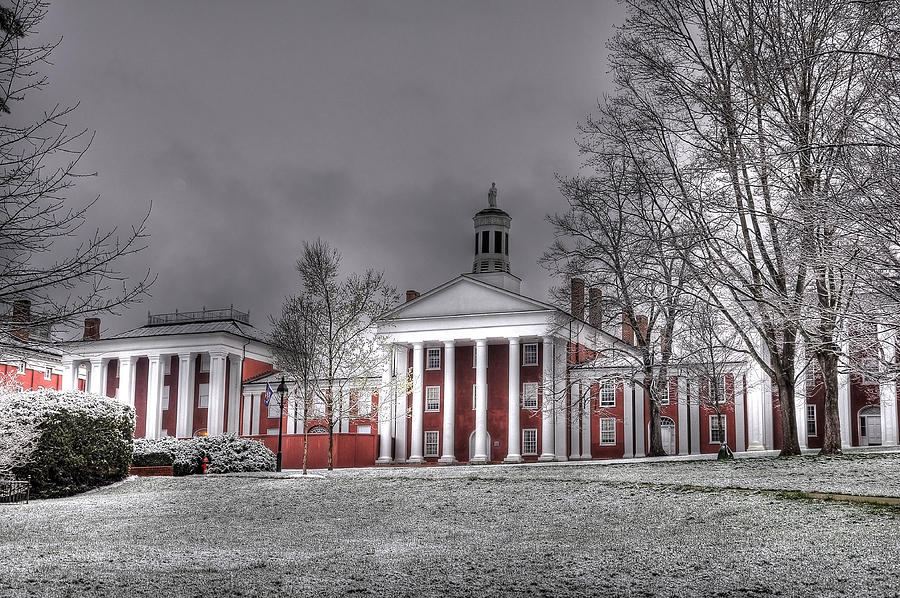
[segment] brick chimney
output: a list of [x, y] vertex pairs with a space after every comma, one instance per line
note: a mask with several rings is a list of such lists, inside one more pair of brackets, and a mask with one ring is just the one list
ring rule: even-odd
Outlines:
[[639, 315], [636, 317], [637, 321], [638, 329], [640, 332], [640, 336], [646, 340], [647, 331], [648, 327], [648, 317], [645, 315]]
[[602, 324], [602, 311], [601, 307], [602, 297], [602, 290], [592, 286], [589, 290], [589, 310], [588, 321], [590, 325], [596, 328], [600, 328]]
[[621, 337], [624, 342], [630, 345], [634, 345], [634, 332], [632, 328], [628, 322], [628, 319], [624, 313], [622, 315], [622, 330]]
[[407, 290], [406, 293], [406, 302], [412, 301], [413, 300], [420, 296], [419, 292], [415, 290]]
[[585, 284], [583, 279], [579, 278], [572, 278], [570, 282], [571, 298], [571, 314], [580, 319], [584, 319], [585, 295]]
[[14, 300], [12, 307], [12, 321], [22, 326], [13, 331], [12, 335], [22, 340], [29, 340], [29, 326], [31, 318], [30, 313], [31, 304], [30, 300], [24, 299]]
[[93, 341], [100, 340], [100, 326], [101, 320], [98, 318], [86, 318], [84, 321], [83, 341], [91, 340]]

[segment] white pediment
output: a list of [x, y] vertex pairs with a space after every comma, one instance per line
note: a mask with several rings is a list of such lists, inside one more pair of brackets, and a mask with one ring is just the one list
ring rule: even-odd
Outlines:
[[549, 311], [553, 310], [552, 306], [540, 302], [491, 285], [466, 276], [461, 276], [424, 294], [416, 299], [400, 306], [387, 314], [385, 319], [437, 318], [451, 316]]

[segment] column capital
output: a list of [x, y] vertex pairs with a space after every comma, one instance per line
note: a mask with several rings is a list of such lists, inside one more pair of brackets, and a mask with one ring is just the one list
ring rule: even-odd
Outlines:
[[510, 337], [508, 340], [509, 345], [516, 345], [520, 344], [520, 338], [518, 337]]
[[455, 348], [455, 344], [456, 342], [455, 340], [452, 340], [448, 341], [444, 341], [443, 343], [443, 347], [444, 345], [445, 349]]
[[425, 344], [424, 342], [416, 342], [412, 343], [414, 349], [417, 350], [421, 350], [424, 348]]
[[243, 357], [242, 356], [235, 353], [228, 353], [227, 355], [228, 359], [234, 363], [243, 361]]
[[180, 361], [188, 361], [196, 356], [198, 354], [195, 352], [180, 352], [176, 355], [178, 355]]
[[208, 352], [211, 358], [224, 358], [228, 356], [228, 351], [222, 350], [210, 350]]

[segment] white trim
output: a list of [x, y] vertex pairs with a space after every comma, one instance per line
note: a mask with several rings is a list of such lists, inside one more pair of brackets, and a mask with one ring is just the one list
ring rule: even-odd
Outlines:
[[[440, 412], [441, 387], [436, 385], [431, 386], [426, 386], [425, 391], [425, 412]], [[430, 407], [429, 404], [429, 400], [436, 400], [436, 406]], [[434, 396], [429, 396], [430, 392], [434, 394]]]
[[210, 385], [207, 381], [207, 383], [200, 383], [198, 389], [198, 408], [209, 408]]
[[170, 392], [171, 390], [169, 385], [163, 385], [161, 391], [161, 410], [168, 410], [170, 405]]
[[[807, 437], [816, 437], [818, 432], [817, 421], [816, 405], [812, 404], [806, 404], [806, 419]], [[811, 414], [813, 418], [809, 418]]]
[[436, 430], [426, 430], [424, 433], [424, 452], [423, 456], [430, 458], [439, 456], [440, 446], [440, 432]]
[[[536, 456], [538, 453], [538, 432], [537, 428], [527, 428], [522, 430], [522, 455], [532, 456]], [[527, 448], [528, 446], [526, 438], [526, 433], [533, 434], [533, 439], [534, 451], [528, 451]]]
[[[538, 347], [538, 343], [526, 343], [522, 345], [522, 366], [539, 366]], [[533, 349], [533, 361], [528, 359], [529, 355], [528, 356], [530, 349]]]
[[[600, 421], [599, 429], [600, 433], [599, 444], [603, 446], [612, 446], [616, 445], [616, 428], [615, 424], [616, 422], [615, 418], [600, 418], [599, 423]], [[604, 432], [611, 432], [612, 434], [612, 440], [604, 440]], [[610, 427], [612, 429], [604, 430], [605, 425]]]
[[[522, 396], [521, 409], [538, 409], [539, 405], [539, 382], [526, 382], [522, 384]], [[529, 399], [533, 399], [533, 401], [529, 401]]]
[[[426, 349], [426, 360], [425, 358], [426, 365], [425, 370], [441, 370], [441, 349], [436, 347], [432, 347]], [[436, 356], [436, 365], [431, 365], [432, 356]]]
[[716, 431], [718, 431], [719, 414], [710, 414], [708, 417], [708, 430], [709, 444], [720, 444], [724, 441], [727, 445], [727, 414], [721, 414], [723, 430], [721, 431], [723, 440], [721, 441], [713, 439], [713, 422], [716, 421]]
[[[599, 380], [599, 407], [604, 408], [616, 408], [616, 397], [617, 385], [616, 380], [609, 378]], [[612, 402], [604, 402], [604, 392], [605, 388], [611, 392]]]

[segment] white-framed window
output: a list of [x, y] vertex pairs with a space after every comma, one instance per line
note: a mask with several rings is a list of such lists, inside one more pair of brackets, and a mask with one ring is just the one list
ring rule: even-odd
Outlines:
[[600, 407], [615, 407], [616, 403], [616, 382], [612, 379], [605, 379], [600, 381], [599, 402]]
[[358, 426], [357, 427], [357, 434], [370, 434], [372, 433], [372, 429], [371, 425], [360, 425]]
[[727, 431], [727, 416], [723, 415], [721, 417], [721, 429], [719, 425], [720, 422], [719, 415], [715, 414], [711, 414], [709, 417], [709, 444], [721, 444], [725, 442]]
[[523, 383], [522, 394], [522, 409], [538, 409], [538, 387], [540, 385], [536, 382], [528, 382]]
[[171, 358], [165, 357], [163, 359], [162, 357], [163, 373], [165, 375], [170, 375], [171, 373]]
[[659, 399], [659, 405], [668, 405], [670, 404], [672, 388], [671, 385], [667, 385], [667, 391], [664, 396]]
[[279, 433], [279, 429], [278, 427], [275, 427], [271, 428], [267, 428], [266, 433], [268, 435], [278, 435]]
[[351, 397], [355, 397], [356, 409], [358, 416], [368, 416], [372, 410], [372, 396], [370, 392], [362, 390], [356, 390], [351, 392]]
[[270, 399], [267, 408], [267, 417], [270, 419], [278, 419], [280, 414], [280, 408], [279, 399], [274, 394]]
[[170, 391], [170, 387], [167, 385], [163, 385], [161, 391], [161, 410], [169, 410]]
[[600, 418], [600, 445], [616, 445], [616, 437], [615, 418]]
[[52, 378], [52, 368], [47, 367], [49, 368], [45, 368], [44, 373], [44, 380], [51, 380]]
[[427, 386], [425, 390], [425, 412], [436, 412], [440, 410], [440, 386]]
[[426, 370], [436, 370], [440, 369], [441, 365], [441, 352], [440, 348], [427, 348]]
[[813, 437], [817, 436], [817, 430], [816, 407], [815, 405], [806, 405], [807, 423], [807, 436]]
[[528, 343], [523, 345], [522, 356], [522, 366], [534, 366], [538, 365], [538, 345], [535, 343]]
[[522, 455], [537, 455], [537, 428], [522, 429]]
[[202, 353], [200, 359], [200, 372], [205, 373], [210, 372], [210, 355], [207, 353]]
[[439, 431], [425, 431], [424, 452], [424, 457], [439, 457]]
[[208, 408], [209, 404], [209, 383], [201, 383], [199, 385], [198, 408]]

